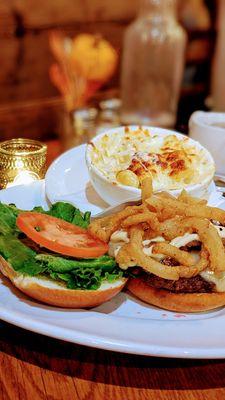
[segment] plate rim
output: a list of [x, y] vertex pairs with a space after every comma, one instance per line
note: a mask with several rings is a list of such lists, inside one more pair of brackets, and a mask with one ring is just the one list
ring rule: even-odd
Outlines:
[[51, 183], [50, 183], [52, 172], [61, 161], [63, 158], [67, 158], [72, 153], [74, 153], [74, 151], [78, 153], [80, 152], [84, 152], [85, 155], [85, 152], [86, 144], [82, 144], [78, 146], [76, 146], [66, 151], [57, 157], [51, 164], [48, 168], [48, 169], [45, 176], [45, 188], [46, 194], [50, 202], [52, 203], [55, 201], [54, 197], [51, 192]]
[[[13, 311], [13, 313], [9, 311], [4, 311], [1, 307], [0, 312], [0, 318], [4, 321], [24, 329], [40, 334], [60, 340], [68, 341], [68, 342], [104, 350], [136, 355], [170, 358], [191, 359], [225, 359], [225, 343], [223, 347], [215, 347], [201, 348], [180, 346], [176, 347], [157, 345], [153, 344], [146, 347], [146, 344], [140, 342], [135, 344], [131, 341], [126, 342], [115, 339], [111, 340], [88, 333], [69, 329], [67, 327], [63, 327], [51, 324], [31, 318], [23, 314], [23, 312]], [[156, 321], [160, 324], [173, 323], [175, 326], [179, 321]], [[194, 321], [183, 321], [185, 323], [192, 322]], [[114, 317], [113, 319], [118, 319], [118, 317]], [[57, 327], [57, 330], [52, 328]]]

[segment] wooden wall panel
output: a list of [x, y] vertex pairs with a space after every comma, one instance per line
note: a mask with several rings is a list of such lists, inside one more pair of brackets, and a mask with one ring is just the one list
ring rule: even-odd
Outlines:
[[10, 139], [16, 137], [26, 137], [34, 139], [43, 140], [57, 136], [62, 135], [62, 133], [65, 129], [65, 124], [66, 116], [63, 103], [60, 98], [53, 98], [49, 99], [44, 99], [33, 101], [31, 100], [11, 103], [0, 106], [0, 140]]
[[48, 77], [48, 70], [49, 66], [52, 61], [52, 57], [48, 45], [48, 40], [46, 31], [36, 34], [28, 34], [21, 38], [10, 38], [0, 39], [1, 56], [0, 81], [1, 88], [0, 93], [0, 103], [18, 102], [46, 97], [57, 94]]
[[99, 21], [109, 21], [128, 20], [134, 17], [138, 7], [139, 0], [46, 0], [12, 0], [13, 8], [23, 17], [24, 25], [27, 27], [38, 27], [70, 24], [76, 22]]
[[[59, 96], [57, 90], [51, 83], [49, 76], [49, 67], [54, 60], [49, 49], [48, 38], [49, 30], [45, 30], [29, 31], [22, 37], [4, 37], [0, 38], [0, 64], [1, 62], [0, 74], [0, 140], [17, 136], [24, 136], [43, 140], [54, 135], [61, 136], [64, 122], [64, 115], [61, 102], [54, 101], [55, 96]], [[63, 29], [66, 35], [73, 36], [83, 31], [92, 32], [99, 32], [109, 39], [120, 53], [123, 34], [126, 24], [122, 23], [116, 23], [99, 22], [87, 24], [77, 23], [72, 26]], [[114, 87], [118, 85], [119, 72], [108, 85]]]
[[[51, 83], [49, 77], [49, 67], [54, 60], [50, 51], [48, 41], [48, 30], [41, 30], [36, 33], [30, 32], [20, 38], [0, 38], [0, 61], [1, 65], [0, 72], [0, 104], [25, 101], [55, 96], [57, 95], [57, 90]], [[126, 25], [117, 23], [109, 23], [103, 22], [99, 23], [81, 24], [79, 23], [68, 29], [64, 29], [65, 34], [71, 37], [83, 31], [96, 33], [100, 33], [109, 40], [118, 51], [121, 52], [123, 33]]]
[[11, 2], [10, 0], [0, 0], [0, 37], [4, 37], [11, 36], [14, 34], [16, 27], [15, 15], [14, 15]]
[[[124, 29], [136, 14], [140, 0], [0, 0], [0, 127], [0, 137], [9, 137], [20, 133], [34, 137], [42, 137], [47, 132], [58, 131], [57, 113], [54, 99], [58, 94], [57, 90], [51, 83], [49, 77], [49, 67], [53, 61], [48, 42], [48, 33], [50, 29], [59, 28], [71, 37], [81, 32], [100, 33], [110, 41], [121, 54]], [[107, 87], [118, 87], [119, 79], [119, 70]], [[181, 5], [186, 4], [187, 0], [179, 0]], [[30, 119], [27, 126], [26, 117], [29, 113]], [[32, 107], [37, 108], [37, 112], [31, 113]], [[28, 103], [32, 104], [30, 109]], [[44, 122], [42, 127], [40, 121]], [[53, 97], [53, 103], [50, 102]]]

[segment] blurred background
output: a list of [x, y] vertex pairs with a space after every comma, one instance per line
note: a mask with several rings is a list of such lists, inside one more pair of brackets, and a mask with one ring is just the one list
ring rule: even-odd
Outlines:
[[[99, 130], [119, 124], [119, 115], [121, 92], [121, 64], [124, 48], [124, 34], [127, 28], [136, 17], [140, 6], [139, 0], [38, 0], [0, 0], [0, 66], [0, 136], [2, 140], [18, 136], [44, 140], [60, 138], [65, 149], [76, 143], [71, 140], [75, 130], [79, 136], [79, 129], [85, 130], [84, 123], [88, 123], [88, 130], [95, 130], [96, 115], [100, 113]], [[179, 96], [175, 127], [184, 133], [187, 129], [188, 120], [192, 112], [198, 109], [211, 109], [219, 111], [225, 111], [224, 55], [225, 37], [224, 31], [225, 21], [225, 0], [179, 0], [177, 4], [178, 20], [186, 32], [187, 38], [184, 60], [185, 64]], [[107, 74], [107, 70], [100, 83], [90, 85], [88, 95], [82, 96], [82, 101], [71, 101], [71, 91], [80, 89], [83, 82], [77, 81], [72, 85], [70, 79], [70, 71], [67, 64], [67, 46], [71, 46], [71, 39], [82, 33], [92, 33], [100, 41], [102, 36], [115, 49], [116, 57], [107, 62], [114, 68]], [[110, 52], [103, 49], [101, 57], [110, 60]], [[59, 77], [60, 71], [57, 67], [57, 62], [68, 76]], [[88, 44], [84, 42], [80, 44], [89, 51]], [[62, 39], [65, 54], [62, 53]], [[79, 108], [79, 114], [74, 113]]]

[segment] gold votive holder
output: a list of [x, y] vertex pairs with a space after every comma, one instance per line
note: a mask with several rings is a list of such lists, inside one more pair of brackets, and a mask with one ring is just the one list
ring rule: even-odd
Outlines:
[[29, 139], [21, 138], [9, 140], [0, 143], [0, 188], [2, 189], [17, 184], [23, 184], [30, 183], [31, 181], [44, 178], [46, 171], [46, 164], [47, 146], [41, 142]]

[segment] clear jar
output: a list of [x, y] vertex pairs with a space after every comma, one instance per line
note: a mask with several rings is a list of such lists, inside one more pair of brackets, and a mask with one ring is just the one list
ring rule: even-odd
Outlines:
[[96, 120], [98, 112], [96, 108], [84, 108], [75, 110], [72, 114], [73, 116], [74, 138], [74, 145], [79, 145], [83, 143], [87, 143], [89, 141], [95, 136], [96, 132]]
[[117, 98], [112, 98], [110, 99], [104, 100], [99, 103], [100, 110], [98, 118], [98, 123], [97, 134], [101, 133], [107, 130], [112, 128], [117, 127], [120, 125], [120, 116], [121, 100]]
[[91, 140], [96, 134], [96, 125], [98, 110], [95, 108], [89, 107], [85, 107], [87, 108], [82, 108], [74, 110], [69, 114], [66, 112], [63, 113], [61, 133], [61, 142], [63, 151], [67, 150], [75, 146], [78, 146]]
[[126, 124], [145, 124], [166, 127], [173, 127], [176, 121], [176, 115], [185, 59], [186, 35], [184, 30], [177, 21], [176, 16], [176, 0], [142, 0], [140, 11], [137, 19], [129, 26], [125, 32], [121, 79], [122, 105], [122, 121]]

